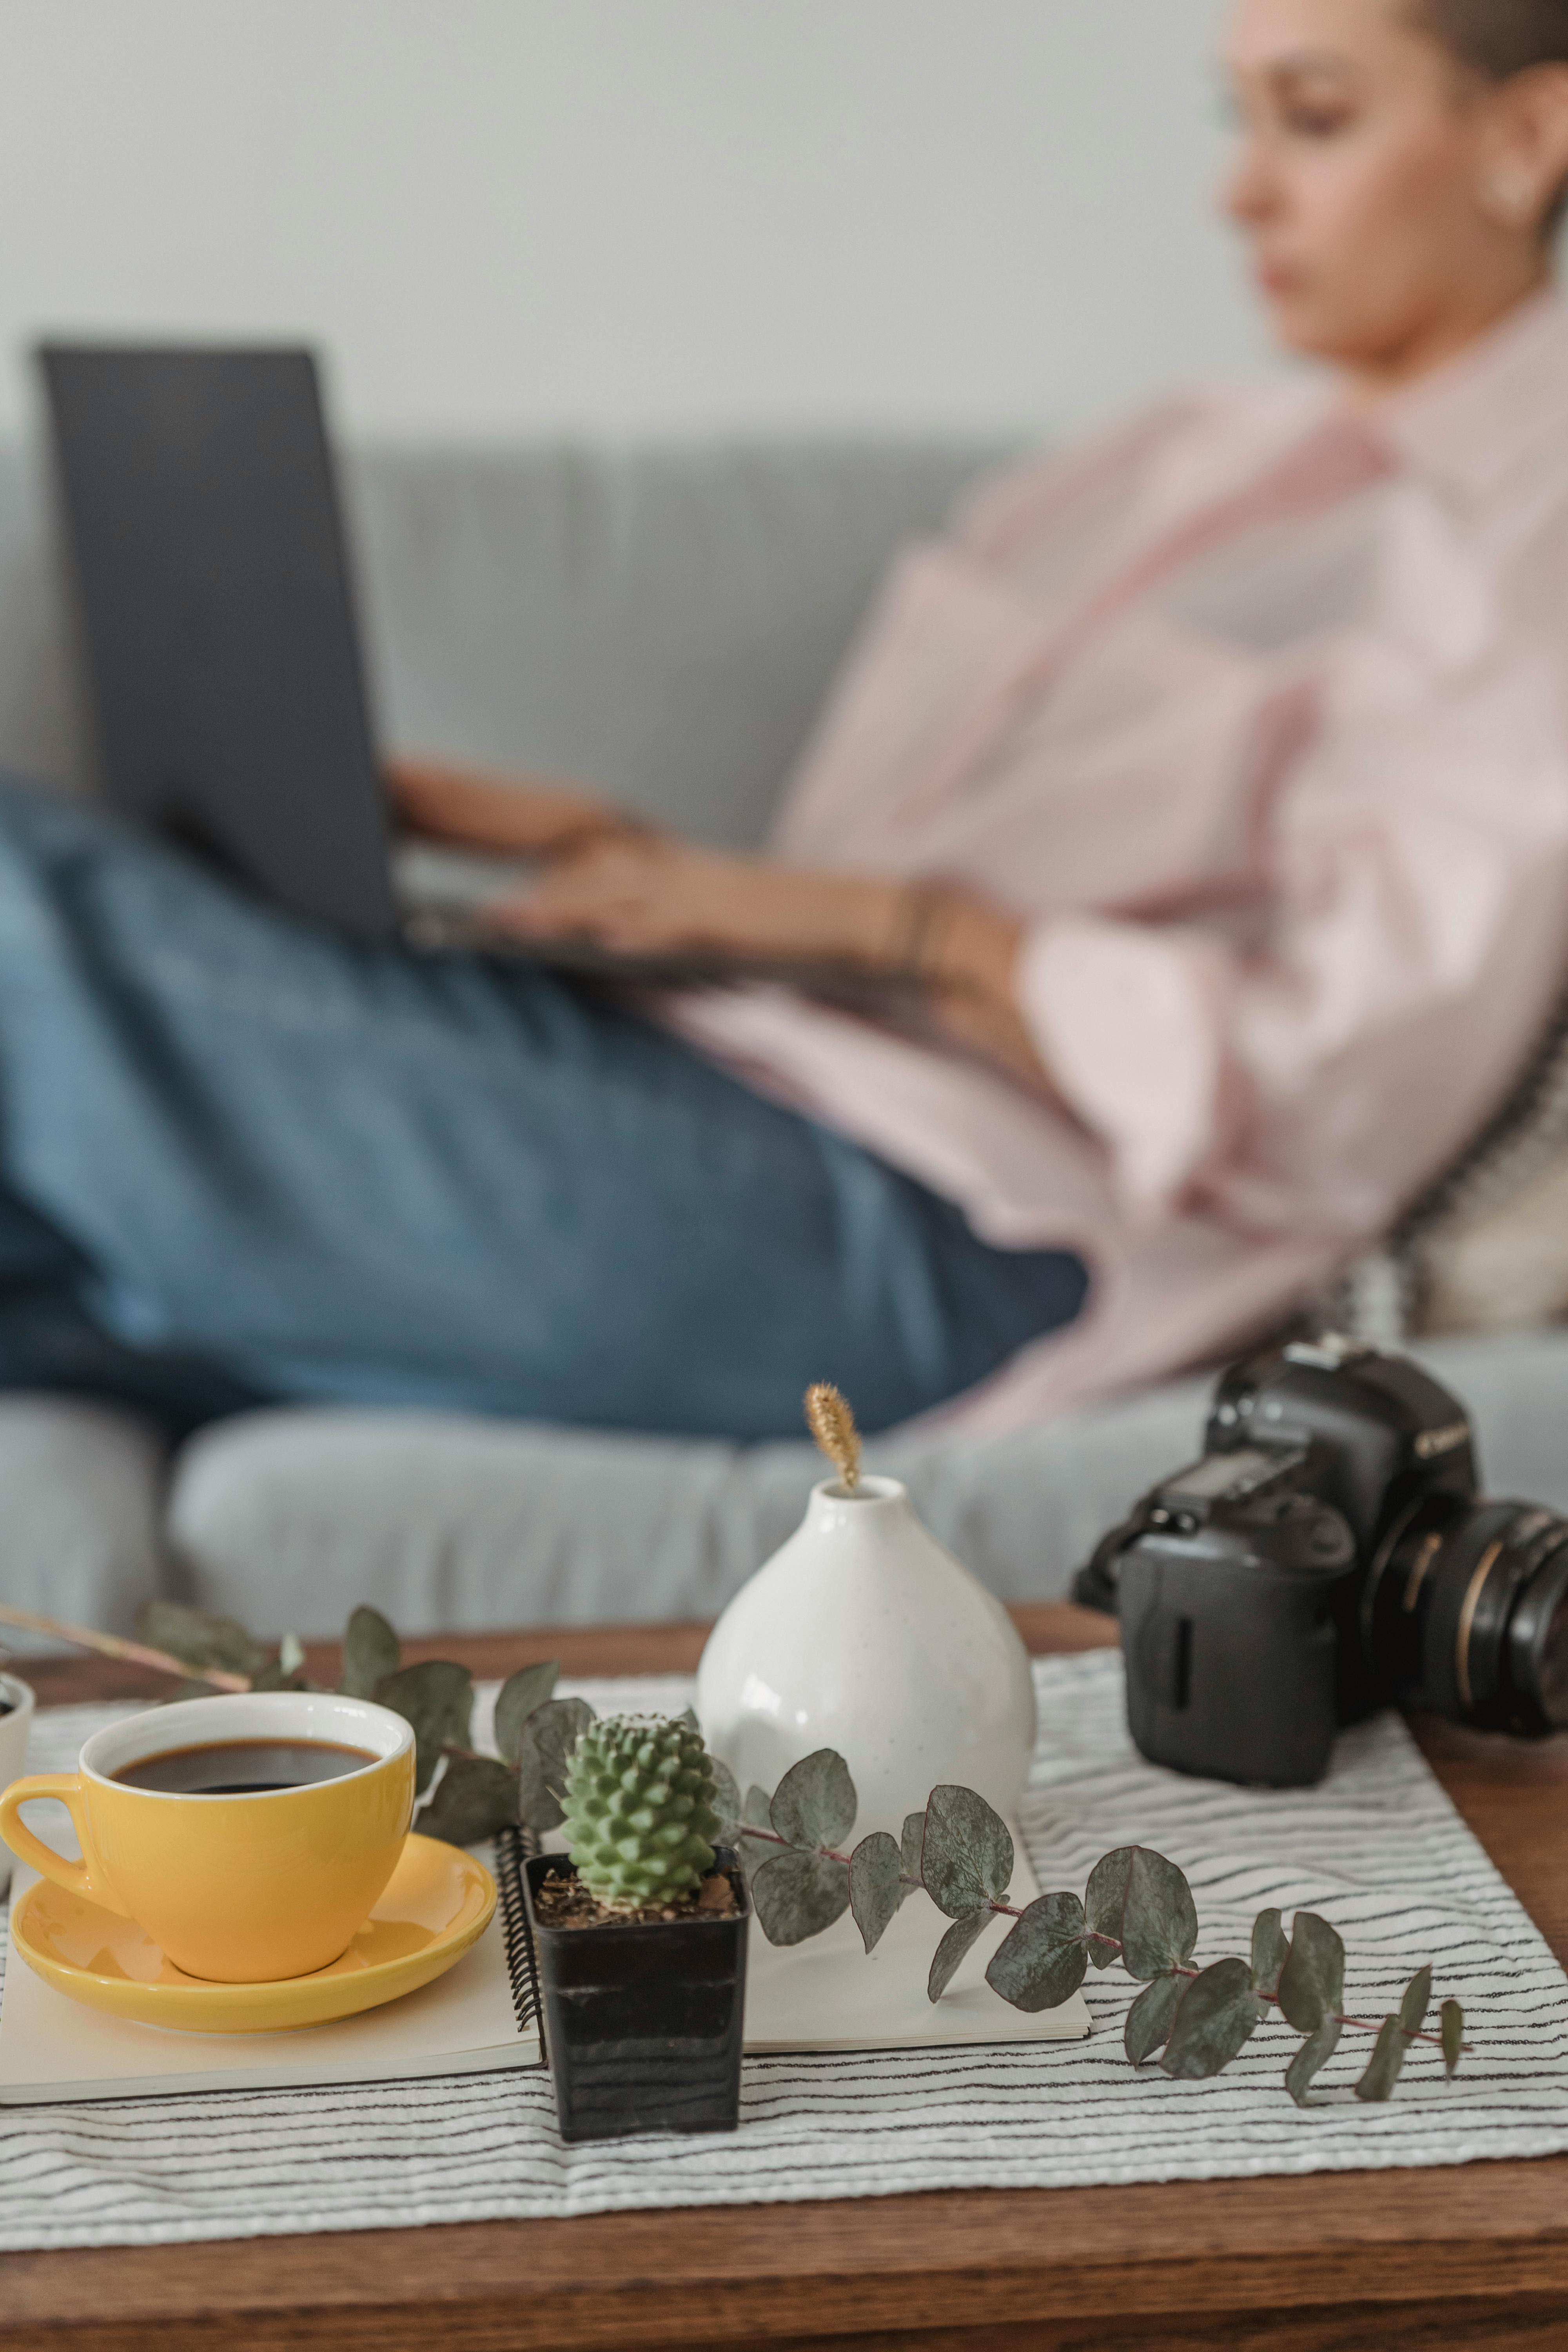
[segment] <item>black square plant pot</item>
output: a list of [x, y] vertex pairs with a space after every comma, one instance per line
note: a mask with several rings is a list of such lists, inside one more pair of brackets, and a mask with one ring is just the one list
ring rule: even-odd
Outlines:
[[551, 1854], [531, 1858], [524, 1865], [525, 1897], [542, 1990], [544, 2034], [563, 2140], [589, 2141], [663, 2132], [699, 2133], [734, 2130], [738, 2124], [750, 1898], [743, 1875], [731, 1850], [720, 1848], [716, 1857], [736, 1895], [736, 1913], [633, 1925], [552, 1927], [541, 1924], [534, 1897], [545, 1876], [576, 1876], [568, 1856]]

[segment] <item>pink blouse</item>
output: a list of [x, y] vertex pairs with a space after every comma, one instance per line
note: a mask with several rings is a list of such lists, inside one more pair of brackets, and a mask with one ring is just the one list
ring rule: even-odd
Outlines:
[[1220, 1353], [1334, 1274], [1456, 1154], [1507, 1094], [1568, 972], [1568, 312], [1555, 297], [1537, 299], [1449, 365], [1370, 413], [1321, 384], [1188, 397], [1064, 460], [1036, 463], [989, 488], [944, 542], [912, 547], [894, 569], [786, 799], [773, 846], [796, 863], [966, 883], [1026, 919], [1016, 996], [1068, 1109], [1053, 1108], [991, 1068], [772, 987], [691, 992], [668, 1009], [682, 1034], [752, 1082], [848, 1134], [963, 1206], [978, 1234], [1003, 1246], [1076, 1246], [1094, 1277], [1079, 1325], [1032, 1347], [956, 1409], [971, 1428], [1000, 1429]]

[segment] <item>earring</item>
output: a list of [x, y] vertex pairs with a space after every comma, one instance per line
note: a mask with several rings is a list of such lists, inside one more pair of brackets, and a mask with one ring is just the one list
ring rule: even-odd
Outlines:
[[1529, 175], [1515, 168], [1499, 167], [1489, 174], [1483, 192], [1487, 206], [1508, 226], [1522, 226], [1533, 212], [1536, 203], [1536, 189]]

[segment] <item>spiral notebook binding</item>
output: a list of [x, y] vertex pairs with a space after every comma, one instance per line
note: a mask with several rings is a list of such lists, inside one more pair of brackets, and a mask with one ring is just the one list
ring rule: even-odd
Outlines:
[[496, 1875], [515, 2018], [520, 2033], [537, 2028], [542, 2033], [542, 2007], [534, 1945], [527, 1918], [521, 1879], [522, 1864], [539, 1851], [538, 1840], [531, 1832], [519, 1826], [507, 1826], [495, 1838]]

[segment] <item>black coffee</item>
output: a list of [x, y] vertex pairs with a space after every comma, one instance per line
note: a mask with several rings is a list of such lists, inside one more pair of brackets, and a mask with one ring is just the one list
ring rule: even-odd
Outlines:
[[129, 1764], [110, 1777], [121, 1785], [158, 1792], [216, 1796], [260, 1794], [309, 1786], [352, 1774], [378, 1760], [375, 1752], [325, 1741], [238, 1741], [209, 1743], [166, 1752]]

